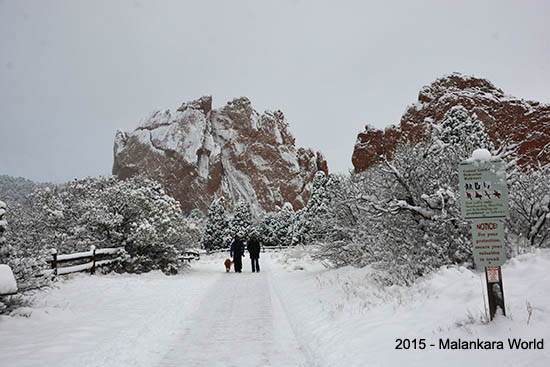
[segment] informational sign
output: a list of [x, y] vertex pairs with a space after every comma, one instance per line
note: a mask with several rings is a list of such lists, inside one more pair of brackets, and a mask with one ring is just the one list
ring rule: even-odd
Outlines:
[[487, 269], [487, 282], [490, 283], [499, 283], [500, 279], [499, 274], [499, 270], [500, 270], [498, 266], [489, 266], [485, 269]]
[[475, 264], [480, 267], [484, 267], [501, 266], [506, 260], [506, 256], [504, 242], [504, 223], [498, 220], [476, 220], [472, 221], [473, 252]]
[[483, 161], [477, 161], [465, 161], [459, 164], [459, 181], [461, 212], [464, 219], [469, 220], [484, 218], [503, 218], [508, 217], [508, 191], [506, 181], [505, 163], [501, 160]]

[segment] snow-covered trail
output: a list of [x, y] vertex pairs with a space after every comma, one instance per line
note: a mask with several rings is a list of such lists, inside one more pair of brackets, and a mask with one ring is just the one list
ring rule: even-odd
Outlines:
[[0, 366], [21, 367], [45, 365], [66, 366], [153, 366], [166, 354], [166, 349], [179, 333], [180, 327], [201, 304], [204, 295], [222, 273], [197, 271], [193, 269], [181, 275], [169, 277], [159, 272], [137, 275], [130, 274], [97, 276], [78, 274], [68, 280], [59, 282], [54, 288], [38, 294], [33, 308], [23, 309], [19, 312], [31, 317], [14, 317], [0, 316]]
[[173, 343], [160, 365], [162, 367], [187, 365], [194, 366], [312, 366], [302, 348], [293, 331], [284, 308], [273, 287], [271, 275], [271, 263], [269, 255], [261, 259], [262, 273], [249, 273], [245, 258], [244, 273], [229, 273], [222, 276], [213, 284], [202, 301], [199, 309], [185, 321], [181, 336]]
[[21, 367], [44, 365], [69, 366], [197, 366], [311, 366], [310, 359], [302, 350], [273, 283], [273, 273], [282, 270], [275, 261], [271, 262], [269, 254], [261, 254], [262, 273], [251, 273], [249, 261], [245, 258], [243, 273], [225, 273], [223, 264], [226, 254], [211, 255], [193, 265], [190, 270], [176, 276], [166, 276], [158, 271], [140, 275], [116, 274], [93, 276], [85, 274], [72, 275], [69, 280], [61, 280], [54, 288], [38, 293], [34, 307], [21, 309], [18, 314], [28, 316], [0, 316], [0, 366]]

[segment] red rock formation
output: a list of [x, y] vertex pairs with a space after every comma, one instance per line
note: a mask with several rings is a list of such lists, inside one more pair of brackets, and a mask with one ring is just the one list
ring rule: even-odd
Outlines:
[[282, 112], [278, 111], [273, 112], [267, 111], [260, 115], [253, 109], [248, 98], [238, 98], [228, 102], [226, 106], [213, 110], [211, 97], [203, 97], [196, 101], [185, 103], [173, 113], [169, 111], [156, 111], [146, 118], [132, 133], [118, 132], [115, 139], [113, 174], [120, 178], [126, 178], [138, 173], [146, 174], [162, 183], [168, 192], [180, 202], [184, 211], [188, 212], [195, 208], [206, 211], [214, 196], [223, 196], [231, 207], [241, 200], [248, 201], [256, 213], [262, 210], [271, 211], [289, 201], [296, 209], [303, 207], [308, 200], [314, 175], [319, 169], [328, 173], [327, 164], [322, 155], [309, 149], [296, 149], [295, 140], [289, 131], [287, 122]]
[[402, 117], [399, 127], [390, 127], [382, 131], [367, 126], [364, 131], [358, 135], [352, 158], [352, 162], [356, 173], [363, 171], [378, 161], [381, 154], [386, 154], [389, 158], [399, 141], [416, 141], [423, 137], [425, 121], [441, 123], [445, 113], [455, 105], [463, 105], [471, 114], [475, 113], [484, 124], [493, 142], [498, 145], [499, 141], [508, 139], [513, 142], [520, 143], [519, 153], [523, 156], [519, 164], [533, 164], [538, 156], [545, 163], [550, 162], [550, 106], [532, 101], [527, 101], [506, 95], [487, 80], [463, 75], [456, 73], [437, 80], [429, 86], [423, 87], [419, 93], [418, 102], [409, 107]]

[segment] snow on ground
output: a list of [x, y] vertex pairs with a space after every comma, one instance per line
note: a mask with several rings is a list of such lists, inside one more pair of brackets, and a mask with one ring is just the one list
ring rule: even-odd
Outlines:
[[[462, 267], [441, 268], [438, 272], [420, 280], [411, 287], [381, 287], [372, 280], [370, 268], [358, 269], [349, 267], [335, 270], [320, 270], [314, 263], [300, 260], [301, 255], [279, 254], [276, 260], [288, 270], [274, 274], [274, 283], [279, 285], [278, 291], [285, 302], [295, 328], [300, 330], [299, 338], [309, 344], [309, 348], [315, 351], [317, 359], [323, 366], [348, 366], [352, 365], [389, 366], [399, 365], [416, 366], [550, 366], [549, 342], [550, 310], [550, 250], [541, 250], [535, 253], [520, 256], [503, 265], [503, 281], [508, 317], [499, 316], [491, 323], [484, 323], [485, 316], [482, 289], [485, 290], [484, 275]], [[448, 339], [504, 341], [504, 350], [439, 350], [439, 339]], [[509, 350], [507, 338], [521, 338], [525, 340], [544, 339], [544, 350]], [[423, 350], [395, 350], [397, 338], [426, 339], [427, 348]], [[532, 305], [532, 312], [529, 322], [528, 305]], [[295, 269], [305, 269], [300, 273]]]
[[[409, 287], [382, 287], [372, 280], [372, 269], [345, 268], [330, 270], [310, 259], [304, 249], [261, 255], [262, 273], [251, 274], [248, 258], [244, 258], [244, 274], [226, 273], [223, 264], [226, 254], [207, 256], [182, 275], [169, 277], [157, 272], [140, 275], [77, 275], [58, 283], [56, 288], [39, 294], [34, 308], [20, 310], [18, 314], [31, 316], [0, 317], [0, 365], [13, 366], [55, 365], [60, 366], [344, 366], [447, 366], [546, 366], [550, 365], [549, 345], [542, 350], [509, 350], [506, 338], [540, 339], [547, 337], [550, 322], [550, 249], [514, 258], [503, 267], [504, 288], [508, 310], [508, 317], [499, 316], [492, 323], [485, 323], [481, 275], [462, 267], [443, 268]], [[504, 341], [504, 350], [438, 350], [438, 342], [447, 339]], [[395, 350], [397, 338], [426, 339], [426, 350]], [[531, 305], [532, 313], [529, 319], [527, 303]]]
[[[162, 361], [161, 366], [181, 366], [183, 361], [186, 366], [280, 366], [298, 367], [311, 365], [288, 322], [288, 318], [278, 298], [271, 290], [271, 271], [269, 262], [265, 262], [260, 273], [245, 272], [250, 268], [245, 259], [244, 272], [224, 274], [205, 296], [200, 309], [185, 324], [179, 337], [172, 342], [170, 350]], [[225, 256], [218, 256], [221, 272]]]
[[33, 309], [23, 309], [19, 313], [30, 317], [14, 317], [0, 316], [0, 366], [22, 366], [153, 366], [164, 354], [171, 341], [179, 332], [179, 328], [185, 318], [198, 308], [205, 293], [222, 273], [209, 272], [207, 268], [200, 272], [190, 271], [181, 275], [168, 277], [159, 272], [137, 275], [105, 275], [91, 276], [87, 274], [72, 275], [70, 280], [59, 282], [57, 287], [37, 296], [37, 301]]

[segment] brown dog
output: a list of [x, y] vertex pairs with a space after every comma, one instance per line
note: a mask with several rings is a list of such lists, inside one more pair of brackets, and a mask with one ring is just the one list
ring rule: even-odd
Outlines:
[[230, 272], [231, 266], [234, 262], [230, 259], [229, 258], [225, 260], [224, 264], [226, 268], [226, 272]]

